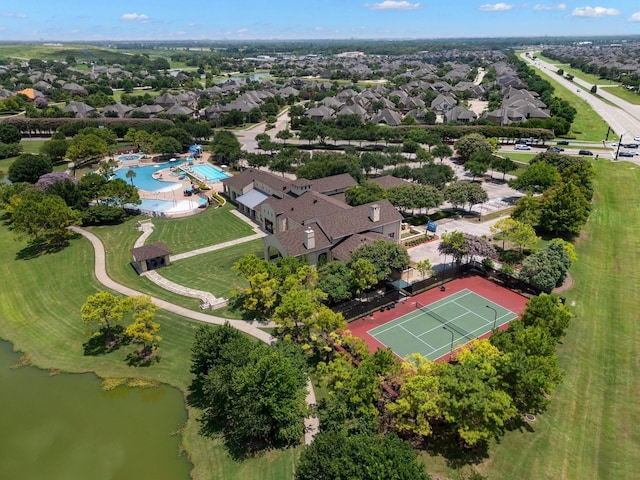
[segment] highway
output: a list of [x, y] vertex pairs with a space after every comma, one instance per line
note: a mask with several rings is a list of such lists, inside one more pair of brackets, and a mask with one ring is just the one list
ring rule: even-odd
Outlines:
[[[606, 91], [606, 86], [598, 85], [596, 96], [590, 92], [593, 85], [575, 76], [572, 82], [557, 74], [558, 67], [538, 59], [533, 59], [523, 53], [521, 57], [533, 67], [537, 69], [543, 74], [548, 76], [584, 100], [595, 110], [617, 135], [621, 137], [623, 143], [632, 143], [634, 136], [640, 135], [640, 106], [632, 104]], [[532, 57], [538, 52], [528, 52]], [[603, 132], [603, 142], [607, 132]]]

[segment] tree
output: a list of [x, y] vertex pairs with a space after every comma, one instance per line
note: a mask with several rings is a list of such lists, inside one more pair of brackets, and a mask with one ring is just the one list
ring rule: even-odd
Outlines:
[[351, 288], [351, 283], [350, 270], [344, 262], [338, 261], [332, 261], [323, 265], [318, 268], [318, 288], [327, 294], [329, 302], [336, 304], [349, 299], [352, 297]]
[[352, 290], [358, 295], [378, 283], [378, 278], [375, 265], [369, 260], [365, 258], [360, 258], [350, 264], [350, 282]]
[[389, 403], [385, 408], [394, 415], [396, 422], [396, 428], [400, 431], [406, 431], [423, 436], [429, 436], [432, 432], [432, 422], [442, 420], [442, 412], [440, 404], [440, 379], [445, 371], [451, 367], [445, 363], [439, 365], [417, 354], [408, 357], [404, 366], [405, 370], [403, 374], [404, 382], [401, 388], [400, 395], [393, 403]]
[[548, 295], [542, 292], [540, 295], [532, 297], [527, 303], [525, 310], [522, 315], [522, 322], [525, 327], [540, 327], [547, 331], [551, 337], [557, 341], [565, 335], [570, 321], [572, 317], [571, 313], [562, 302], [560, 298], [554, 295]]
[[570, 236], [579, 234], [588, 219], [591, 207], [590, 202], [585, 198], [583, 193], [572, 181], [567, 182], [562, 182], [554, 188], [548, 191], [543, 195], [542, 206], [540, 212], [540, 223], [541, 228], [558, 236]]
[[70, 142], [65, 157], [73, 161], [78, 166], [84, 162], [91, 161], [104, 157], [108, 153], [107, 141], [95, 133], [77, 133]]
[[386, 197], [385, 191], [379, 184], [372, 182], [368, 182], [347, 188], [345, 192], [345, 197], [346, 203], [352, 206], [356, 206], [381, 200]]
[[40, 149], [40, 153], [47, 156], [53, 162], [57, 162], [62, 160], [65, 156], [69, 146], [69, 142], [65, 139], [51, 139], [43, 144]]
[[37, 244], [59, 246], [64, 245], [73, 234], [67, 227], [81, 224], [81, 218], [79, 214], [68, 206], [63, 199], [56, 195], [44, 195], [37, 191], [28, 191], [22, 196], [15, 199], [15, 203], [12, 205], [11, 220], [12, 227], [16, 233], [25, 235], [30, 243]]
[[295, 480], [315, 480], [319, 479], [346, 480], [352, 479], [367, 480], [389, 479], [398, 480], [428, 480], [429, 478], [424, 471], [424, 466], [419, 462], [413, 449], [394, 434], [388, 434], [381, 436], [377, 434], [365, 433], [349, 436], [340, 432], [331, 431], [320, 433], [308, 447], [304, 450], [296, 467]]
[[152, 152], [166, 156], [170, 156], [182, 151], [182, 146], [179, 141], [172, 137], [168, 137], [162, 136], [153, 142], [152, 147]]
[[517, 178], [510, 181], [509, 185], [513, 188], [518, 190], [529, 191], [536, 193], [543, 192], [560, 180], [560, 174], [556, 168], [544, 162], [537, 162], [532, 164]]
[[488, 165], [486, 163], [478, 161], [470, 160], [464, 164], [464, 169], [469, 172], [472, 176], [472, 181], [474, 181], [476, 177], [484, 175], [488, 169]]
[[136, 205], [141, 203], [138, 191], [134, 186], [127, 184], [125, 180], [119, 178], [115, 178], [106, 183], [101, 192], [105, 199], [110, 204], [114, 204], [125, 210], [127, 204]]
[[441, 406], [444, 418], [451, 425], [466, 444], [473, 445], [503, 433], [507, 423], [518, 413], [509, 394], [501, 388], [500, 377], [496, 366], [500, 360], [501, 352], [486, 340], [477, 340], [459, 352], [456, 359], [459, 364], [453, 368], [446, 369], [440, 380], [441, 384]]
[[452, 255], [454, 262], [459, 265], [462, 261], [463, 257], [468, 253], [466, 239], [464, 233], [459, 231], [445, 232], [441, 236], [441, 241], [437, 248], [439, 252], [445, 255]]
[[440, 206], [444, 200], [441, 194], [433, 187], [429, 185], [422, 185], [414, 183], [403, 183], [390, 187], [387, 191], [387, 197], [392, 204], [404, 211], [418, 209], [424, 209], [428, 210]]
[[221, 161], [228, 164], [233, 164], [240, 158], [241, 152], [241, 146], [237, 138], [233, 132], [226, 130], [217, 130], [214, 135], [211, 147], [212, 152]]
[[133, 185], [134, 187], [133, 180], [137, 175], [136, 172], [132, 169], [130, 169], [126, 172], [125, 176], [130, 179], [132, 187]]
[[503, 250], [505, 247], [505, 240], [518, 246], [521, 254], [524, 248], [533, 248], [540, 239], [536, 236], [535, 231], [531, 225], [517, 221], [512, 218], [503, 218], [490, 227], [491, 232], [493, 233], [496, 240], [502, 240], [503, 244]]
[[472, 182], [453, 182], [445, 188], [443, 193], [444, 199], [448, 201], [456, 208], [460, 206], [464, 207], [467, 204], [469, 204], [469, 212], [474, 204], [482, 203], [488, 199], [488, 196], [486, 192], [480, 184]]
[[147, 358], [157, 349], [162, 338], [157, 334], [161, 326], [154, 321], [156, 311], [158, 307], [151, 302], [151, 297], [147, 296], [137, 296], [131, 298], [131, 306], [133, 313], [133, 322], [125, 328], [125, 334], [132, 339], [133, 343], [140, 343], [142, 347], [139, 353], [142, 358]]
[[491, 168], [496, 171], [503, 173], [503, 181], [507, 175], [506, 174], [517, 170], [518, 167], [516, 163], [507, 157], [497, 156], [493, 156], [491, 163]]
[[552, 240], [544, 247], [526, 258], [523, 262], [520, 277], [532, 285], [540, 290], [548, 293], [556, 287], [563, 283], [571, 264], [571, 260], [564, 247], [563, 243]]
[[472, 133], [464, 136], [457, 140], [454, 145], [458, 156], [463, 164], [472, 158], [471, 157], [474, 153], [483, 152], [491, 153], [493, 149], [484, 136], [476, 133]]
[[416, 263], [415, 267], [418, 271], [423, 279], [428, 275], [433, 275], [434, 272], [431, 263], [428, 258], [423, 260]]
[[376, 240], [375, 242], [364, 245], [355, 250], [351, 256], [351, 262], [353, 263], [360, 259], [367, 259], [373, 264], [376, 270], [376, 276], [380, 282], [390, 275], [392, 271], [401, 271], [407, 268], [410, 264], [409, 257], [406, 248], [393, 242], [384, 240]]
[[125, 315], [131, 308], [131, 301], [126, 297], [113, 295], [109, 292], [103, 291], [89, 296], [81, 308], [82, 322], [90, 328], [89, 333], [89, 337], [94, 337], [104, 329], [107, 335], [106, 339], [110, 342], [114, 341], [114, 328], [123, 321]]
[[203, 409], [201, 433], [210, 436], [221, 430], [231, 449], [238, 451], [254, 450], [272, 446], [286, 446], [298, 443], [303, 434], [303, 421], [306, 414], [305, 395], [306, 375], [299, 362], [290, 361], [286, 349], [275, 348], [262, 344], [257, 344], [228, 325], [214, 327], [204, 326], [197, 332], [192, 352], [192, 362], [191, 371], [194, 375], [188, 399], [190, 404]]
[[515, 220], [533, 226], [537, 226], [540, 221], [541, 199], [533, 196], [530, 192], [516, 201], [515, 209], [512, 212], [511, 217]]
[[540, 413], [544, 411], [549, 402], [550, 395], [562, 379], [562, 373], [559, 366], [556, 351], [556, 341], [544, 327], [530, 325], [526, 327], [522, 321], [511, 322], [507, 331], [497, 331], [490, 338], [491, 343], [499, 349], [503, 354], [497, 365], [498, 372], [502, 380], [502, 387], [512, 398], [516, 407], [520, 413]]
[[445, 158], [449, 158], [453, 155], [453, 151], [449, 145], [440, 143], [436, 145], [431, 152], [434, 157], [439, 158], [441, 163], [442, 163]]
[[9, 144], [20, 143], [22, 136], [19, 129], [15, 125], [4, 123], [0, 125], [0, 143]]
[[283, 294], [271, 318], [278, 327], [279, 332], [286, 340], [290, 339], [298, 342], [311, 343], [316, 341], [317, 335], [329, 333], [346, 325], [341, 314], [334, 314], [328, 307], [321, 305], [320, 301], [326, 299], [326, 294], [319, 289], [293, 288]]
[[40, 177], [45, 174], [53, 172], [53, 167], [50, 159], [44, 155], [22, 154], [8, 167], [8, 178], [12, 183], [25, 182], [35, 184]]

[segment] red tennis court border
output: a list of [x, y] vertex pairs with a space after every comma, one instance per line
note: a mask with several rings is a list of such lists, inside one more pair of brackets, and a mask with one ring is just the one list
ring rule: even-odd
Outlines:
[[[347, 327], [353, 335], [364, 340], [372, 353], [379, 348], [387, 348], [366, 332], [370, 330], [389, 322], [415, 310], [414, 302], [418, 301], [427, 306], [454, 293], [467, 289], [486, 298], [491, 301], [521, 316], [525, 308], [528, 298], [479, 276], [474, 275], [454, 280], [445, 284], [446, 291], [441, 291], [438, 286], [412, 297], [407, 297], [405, 301], [396, 303], [395, 308], [382, 311], [377, 311], [370, 315], [349, 323]], [[436, 361], [449, 360], [450, 354], [441, 357]], [[478, 338], [487, 338], [492, 334], [490, 332]], [[508, 328], [508, 323], [499, 328], [504, 329]]]

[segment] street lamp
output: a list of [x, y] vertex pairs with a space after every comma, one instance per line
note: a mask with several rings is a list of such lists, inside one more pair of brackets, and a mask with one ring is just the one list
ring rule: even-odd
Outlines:
[[451, 338], [450, 355], [450, 361], [451, 359], [453, 349], [454, 335], [453, 331], [443, 325], [443, 327], [442, 328], [449, 332], [451, 334]]
[[616, 152], [615, 159], [617, 162], [623, 136], [627, 133], [625, 132], [621, 134], [619, 139]]
[[491, 309], [494, 313], [493, 331], [495, 331], [496, 327], [497, 317], [497, 310], [494, 308], [488, 305], [486, 305], [486, 309], [487, 308]]

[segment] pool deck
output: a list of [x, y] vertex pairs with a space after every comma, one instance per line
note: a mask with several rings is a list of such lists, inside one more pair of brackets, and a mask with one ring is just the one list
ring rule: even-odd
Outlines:
[[[139, 194], [141, 198], [174, 201], [187, 200], [192, 197], [185, 197], [182, 192], [187, 188], [192, 188], [194, 184], [188, 179], [180, 180], [179, 176], [173, 176], [169, 166], [166, 168], [158, 169], [152, 176], [158, 181], [167, 183], [167, 187], [158, 191], [152, 191], [139, 190]], [[145, 166], [154, 164], [153, 157], [149, 157], [135, 161], [120, 162], [123, 167], [130, 167], [133, 165]], [[222, 184], [219, 180], [214, 182], [205, 182], [210, 189], [208, 192], [213, 192], [220, 193], [224, 190]], [[208, 161], [211, 155], [209, 152], [204, 152], [201, 158], [194, 162], [194, 165], [202, 165], [206, 164], [211, 165]]]

